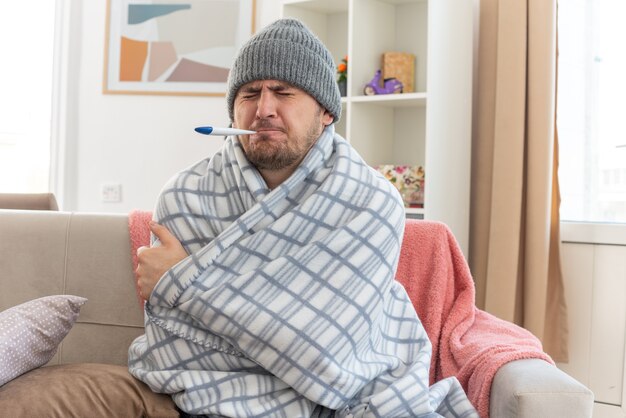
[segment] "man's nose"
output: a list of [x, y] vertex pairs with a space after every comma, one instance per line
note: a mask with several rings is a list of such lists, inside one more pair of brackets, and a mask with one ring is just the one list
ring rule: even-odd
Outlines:
[[261, 119], [276, 116], [276, 99], [271, 91], [263, 90], [260, 94], [259, 99], [257, 103], [257, 110], [256, 114], [257, 118]]

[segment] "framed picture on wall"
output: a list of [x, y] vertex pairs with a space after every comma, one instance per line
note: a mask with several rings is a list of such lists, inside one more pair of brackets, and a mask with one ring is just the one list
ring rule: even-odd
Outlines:
[[109, 94], [149, 94], [172, 95], [222, 96], [226, 93], [226, 83], [229, 71], [238, 49], [254, 33], [255, 0], [107, 0], [107, 11], [104, 80], [103, 92]]

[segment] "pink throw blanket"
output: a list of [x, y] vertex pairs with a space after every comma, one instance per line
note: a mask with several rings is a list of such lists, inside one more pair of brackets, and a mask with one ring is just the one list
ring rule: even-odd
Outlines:
[[447, 226], [436, 222], [407, 220], [399, 264], [396, 277], [405, 287], [433, 345], [433, 354], [430, 372], [430, 383], [452, 375], [456, 376], [466, 391], [470, 400], [482, 417], [489, 417], [489, 400], [491, 384], [496, 372], [503, 365], [516, 359], [537, 358], [553, 363], [551, 359], [542, 349], [540, 341], [528, 331], [509, 322], [504, 321], [476, 308], [474, 283], [466, 261], [456, 240]]
[[[511, 323], [504, 321], [476, 308], [475, 303], [474, 283], [466, 261], [453, 235], [445, 224], [427, 221], [407, 220], [396, 279], [403, 284], [428, 334], [433, 346], [432, 361], [430, 368], [430, 384], [453, 375], [457, 377], [481, 416], [487, 418], [489, 414], [489, 399], [492, 381], [497, 371], [503, 365], [516, 359], [537, 358], [553, 363], [552, 359], [543, 351], [540, 341], [526, 330]], [[129, 215], [129, 227], [133, 268], [137, 268], [137, 248], [150, 244], [150, 233], [148, 225], [152, 214], [146, 211], [132, 211]], [[136, 291], [142, 308], [144, 301]]]
[[[131, 253], [133, 268], [133, 272], [135, 273], [138, 265], [137, 250], [139, 247], [151, 245], [149, 223], [152, 219], [152, 212], [150, 211], [133, 210], [129, 214], [128, 218], [130, 242], [131, 246]], [[145, 302], [141, 296], [136, 282], [135, 284], [136, 294], [140, 304], [141, 309], [143, 310]]]

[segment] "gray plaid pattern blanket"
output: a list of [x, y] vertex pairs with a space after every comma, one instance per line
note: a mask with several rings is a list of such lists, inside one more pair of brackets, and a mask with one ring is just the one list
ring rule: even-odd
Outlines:
[[172, 268], [160, 279], [146, 305], [146, 333], [133, 342], [129, 351], [129, 371], [156, 392], [172, 394], [175, 403], [187, 413], [234, 417], [437, 417], [472, 417], [477, 415], [455, 377], [428, 386], [431, 344], [403, 287], [394, 280], [404, 228], [403, 203], [393, 185], [365, 164], [353, 148], [328, 126], [292, 176], [271, 192], [256, 169], [249, 164], [237, 139], [230, 136], [221, 151], [175, 176], [163, 189], [154, 216], [176, 236], [191, 255]]

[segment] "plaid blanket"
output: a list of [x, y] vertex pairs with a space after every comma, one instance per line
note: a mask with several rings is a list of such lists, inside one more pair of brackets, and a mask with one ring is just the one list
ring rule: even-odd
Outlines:
[[365, 164], [352, 147], [329, 126], [291, 177], [274, 190], [269, 190], [257, 170], [249, 164], [236, 137], [229, 137], [221, 151], [175, 176], [163, 189], [154, 216], [176, 236], [191, 255], [169, 270], [157, 284], [146, 306], [146, 333], [133, 342], [129, 351], [129, 371], [157, 392], [171, 394], [179, 407], [187, 413], [234, 417], [289, 417], [332, 416], [395, 417], [478, 416], [454, 376], [428, 386], [431, 344], [403, 287], [394, 280], [404, 228], [404, 212], [401, 198], [393, 185]]

